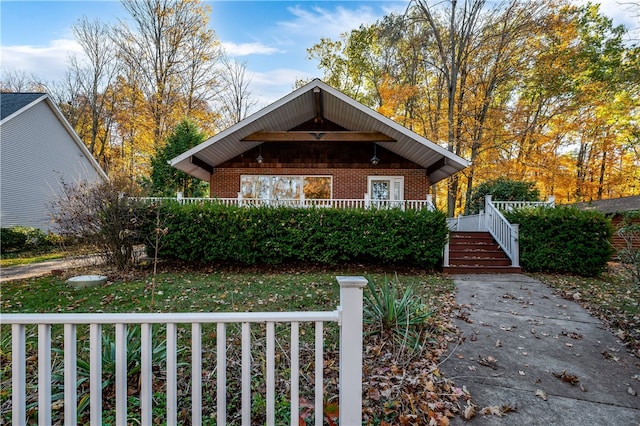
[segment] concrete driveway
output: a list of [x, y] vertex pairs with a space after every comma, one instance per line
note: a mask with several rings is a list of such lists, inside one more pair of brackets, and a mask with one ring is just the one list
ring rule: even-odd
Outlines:
[[[466, 386], [476, 407], [477, 415], [468, 422], [457, 417], [451, 424], [494, 425], [595, 425], [640, 426], [640, 360], [627, 352], [621, 342], [596, 319], [576, 303], [555, 295], [548, 286], [526, 275], [509, 274], [505, 275], [454, 275], [457, 302], [461, 307], [456, 323], [466, 337], [441, 367], [442, 372], [460, 387]], [[497, 414], [479, 414], [483, 408]], [[514, 410], [506, 413], [505, 407], [510, 407]]]

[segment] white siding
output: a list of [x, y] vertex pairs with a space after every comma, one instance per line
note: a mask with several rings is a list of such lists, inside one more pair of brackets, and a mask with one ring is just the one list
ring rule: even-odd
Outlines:
[[60, 193], [62, 179], [66, 182], [76, 182], [80, 180], [95, 182], [103, 179], [86, 155], [47, 103], [43, 100], [3, 123], [0, 129], [0, 221], [1, 227], [26, 226], [36, 227], [46, 231], [51, 229], [51, 223], [47, 206], [50, 201]]

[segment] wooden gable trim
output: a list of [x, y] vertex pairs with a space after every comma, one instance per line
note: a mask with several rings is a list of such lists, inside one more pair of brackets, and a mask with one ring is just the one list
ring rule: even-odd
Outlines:
[[258, 131], [240, 140], [251, 142], [308, 142], [312, 141], [339, 142], [396, 142], [396, 140], [380, 132], [342, 131], [325, 131], [321, 132], [307, 131]]

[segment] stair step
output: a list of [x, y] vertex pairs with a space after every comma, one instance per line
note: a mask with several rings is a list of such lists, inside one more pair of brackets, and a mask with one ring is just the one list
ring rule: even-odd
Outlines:
[[449, 252], [450, 258], [508, 258], [502, 250], [489, 250], [467, 249], [450, 248]]
[[449, 258], [449, 265], [464, 266], [510, 266], [511, 262], [509, 258]]
[[492, 267], [482, 266], [466, 266], [456, 265], [454, 266], [444, 267], [442, 272], [449, 274], [486, 274], [493, 273], [497, 274], [502, 273], [508, 274], [515, 273], [517, 274], [522, 272], [520, 267], [504, 266], [496, 266]]
[[449, 262], [450, 266], [442, 268], [445, 273], [458, 274], [503, 273], [521, 273], [521, 267], [511, 267], [511, 261], [508, 257], [496, 242], [489, 232], [451, 232], [449, 240]]

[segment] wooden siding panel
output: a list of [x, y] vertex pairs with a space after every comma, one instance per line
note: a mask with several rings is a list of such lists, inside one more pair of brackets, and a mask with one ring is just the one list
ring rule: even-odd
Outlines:
[[0, 166], [1, 197], [0, 202], [0, 223], [2, 227], [19, 226], [30, 226], [48, 230], [51, 226], [47, 204], [61, 192], [60, 181], [75, 182], [86, 179], [94, 182], [101, 178], [89, 163], [72, 138], [44, 100], [4, 123], [0, 129], [0, 148], [2, 152]]

